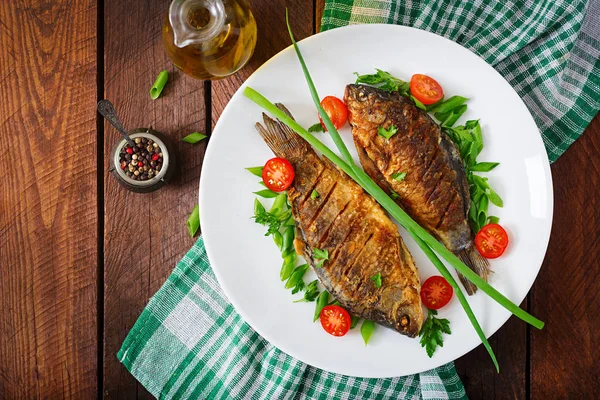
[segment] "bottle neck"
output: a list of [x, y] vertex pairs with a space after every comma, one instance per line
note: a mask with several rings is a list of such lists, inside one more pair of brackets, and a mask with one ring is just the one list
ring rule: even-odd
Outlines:
[[175, 45], [181, 48], [190, 45], [203, 43], [217, 36], [224, 26], [225, 20], [225, 8], [222, 0], [174, 0], [171, 4], [169, 11], [169, 20], [173, 30]]

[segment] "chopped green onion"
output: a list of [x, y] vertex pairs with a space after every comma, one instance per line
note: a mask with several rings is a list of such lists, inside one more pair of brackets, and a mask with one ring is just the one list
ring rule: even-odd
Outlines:
[[422, 110], [427, 111], [427, 107], [420, 101], [413, 96], [414, 95], [410, 95], [410, 97], [413, 101], [415, 103], [416, 107]]
[[185, 143], [195, 144], [202, 140], [206, 138], [207, 136], [201, 133], [197, 132], [193, 132], [182, 139], [182, 141], [187, 142]]
[[303, 280], [302, 279], [304, 275], [308, 268], [308, 264], [304, 264], [297, 266], [293, 271], [290, 277], [286, 283], [285, 288], [288, 289], [293, 288], [298, 285], [298, 283]]
[[393, 199], [395, 200], [399, 198], [400, 197], [399, 194], [394, 191], [395, 190], [390, 190], [390, 194], [389, 196]]
[[313, 190], [311, 194], [310, 198], [313, 200], [317, 199], [319, 197], [319, 193], [315, 190]]
[[490, 224], [490, 223], [494, 224], [498, 224], [500, 220], [498, 217], [494, 216], [488, 216], [487, 223]]
[[460, 96], [452, 96], [435, 107], [432, 108], [428, 111], [434, 111], [441, 114], [450, 112], [456, 108], [462, 105], [470, 99]]
[[470, 170], [474, 172], [488, 172], [492, 170], [497, 166], [500, 164], [497, 162], [481, 162], [475, 164], [470, 167]]
[[351, 329], [355, 328], [358, 323], [359, 321], [360, 323], [361, 318], [353, 315], [351, 315], [351, 322], [350, 329]]
[[280, 277], [281, 281], [286, 281], [291, 275], [294, 269], [294, 264], [286, 263], [284, 262], [280, 271]]
[[190, 236], [190, 237], [194, 237], [197, 232], [199, 228], [200, 224], [199, 205], [196, 204], [186, 223]]
[[375, 329], [375, 325], [373, 321], [368, 320], [364, 320], [363, 324], [362, 324], [360, 332], [366, 346], [370, 340], [371, 337]]
[[272, 235], [274, 243], [277, 245], [280, 250], [282, 249], [282, 245], [283, 241], [282, 234], [278, 231], [274, 233]]
[[152, 100], [153, 100], [157, 99], [160, 95], [168, 79], [168, 74], [167, 70], [162, 70], [158, 75], [154, 83], [151, 88], [150, 93]]

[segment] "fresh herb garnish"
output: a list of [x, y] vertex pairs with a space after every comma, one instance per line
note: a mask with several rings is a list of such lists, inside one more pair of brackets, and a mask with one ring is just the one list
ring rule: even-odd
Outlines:
[[380, 69], [376, 69], [376, 74], [372, 74], [360, 75], [355, 72], [356, 77], [357, 75], [356, 84], [362, 83], [370, 85], [377, 86], [381, 89], [390, 92], [398, 92], [402, 95], [408, 95], [410, 84], [400, 79], [396, 78], [389, 73]]
[[318, 133], [325, 132], [325, 130], [323, 127], [321, 123], [316, 123], [308, 128], [308, 132], [314, 133]]
[[373, 321], [368, 320], [364, 320], [363, 324], [361, 326], [361, 335], [364, 341], [365, 345], [366, 346], [370, 340], [371, 337], [375, 329], [375, 325]]
[[319, 292], [317, 284], [318, 284], [318, 280], [314, 280], [308, 284], [305, 289], [304, 295], [301, 299], [294, 301], [294, 303], [303, 302], [314, 302], [318, 295], [319, 297]]
[[316, 300], [315, 310], [313, 322], [320, 318], [319, 317], [322, 310], [325, 306], [327, 306], [329, 299], [329, 291], [325, 290], [319, 294]]
[[[248, 171], [254, 175], [262, 178], [262, 174], [263, 168], [262, 166], [258, 166], [256, 167], [252, 167], [244, 168]], [[264, 185], [264, 183], [262, 180], [258, 182], [262, 184]]]
[[316, 262], [317, 260], [316, 268], [321, 268], [324, 262], [329, 259], [329, 257], [328, 250], [323, 250], [315, 248], [313, 250], [313, 257]]
[[185, 143], [195, 144], [202, 140], [206, 138], [207, 136], [198, 132], [194, 132], [182, 138], [182, 141], [187, 142]]
[[266, 237], [278, 231], [281, 225], [280, 217], [266, 211], [264, 207], [257, 198], [255, 201], [255, 206], [254, 208], [255, 214], [253, 217], [256, 223], [269, 227], [265, 235]]
[[[302, 285], [302, 289], [304, 286], [303, 277], [308, 268], [308, 264], [303, 264], [296, 267], [293, 271], [286, 283], [285, 286], [286, 289], [296, 288], [299, 284]], [[301, 289], [298, 289], [293, 292], [294, 295], [296, 293]]]
[[311, 194], [310, 198], [313, 200], [317, 199], [319, 197], [319, 193], [315, 190], [313, 190]]
[[361, 318], [353, 315], [351, 315], [351, 322], [350, 329], [352, 329], [356, 327], [359, 322], [360, 322]]
[[199, 206], [197, 205], [196, 205], [187, 220], [186, 223], [190, 236], [190, 237], [194, 237], [197, 232], [199, 228], [200, 224]]
[[440, 319], [436, 318], [437, 312], [436, 310], [429, 310], [427, 318], [423, 324], [420, 333], [419, 332], [421, 346], [425, 348], [428, 355], [431, 359], [437, 347], [438, 346], [443, 347], [443, 342], [442, 333], [451, 334], [449, 326], [449, 321], [446, 319]]
[[378, 127], [378, 134], [388, 140], [399, 131], [398, 130], [392, 123], [387, 130], [383, 126]]
[[397, 181], [403, 181], [405, 178], [407, 174], [407, 172], [397, 172], [399, 173], [392, 174], [392, 178]]
[[266, 198], [274, 198], [278, 196], [278, 193], [272, 191], [268, 189], [264, 189], [253, 193], [261, 197]]
[[389, 195], [391, 198], [395, 200], [399, 198], [400, 197], [398, 193], [397, 194], [394, 190], [390, 190], [390, 194]]
[[382, 279], [381, 274], [379, 271], [377, 274], [371, 277], [371, 279], [374, 283], [374, 285], [378, 288], [380, 288], [382, 285]]
[[416, 98], [414, 96], [410, 95], [410, 97], [413, 101], [414, 102], [416, 107], [422, 110], [427, 111], [427, 107], [420, 101]]

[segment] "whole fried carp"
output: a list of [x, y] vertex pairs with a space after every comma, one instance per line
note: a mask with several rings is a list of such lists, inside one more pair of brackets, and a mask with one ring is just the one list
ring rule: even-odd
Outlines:
[[[346, 86], [344, 98], [348, 109], [353, 138], [364, 170], [387, 193], [396, 192], [396, 201], [412, 218], [433, 235], [483, 279], [487, 281], [489, 264], [476, 249], [473, 242], [473, 235], [468, 220], [470, 195], [463, 162], [455, 145], [426, 112], [418, 109], [410, 99], [396, 92], [392, 93], [370, 86], [351, 84]], [[459, 273], [460, 279], [468, 293], [473, 294], [478, 288]], [[398, 132], [388, 139], [378, 133], [379, 128], [389, 129], [392, 125]]]
[[[319, 157], [305, 141], [285, 125], [263, 114], [264, 126], [257, 122], [256, 128], [276, 156], [287, 159], [295, 169], [295, 178], [287, 194], [296, 226], [295, 248], [315, 270], [321, 283], [351, 315], [371, 320], [411, 337], [417, 336], [423, 323], [423, 316], [420, 297], [420, 282], [414, 260], [400, 237], [397, 227], [388, 217], [380, 206], [356, 183], [326, 159]], [[324, 262], [313, 255], [314, 249], [328, 251], [328, 259]], [[377, 287], [372, 277], [381, 273], [381, 286]], [[284, 112], [289, 113], [282, 105], [278, 105]], [[319, 196], [311, 196], [314, 190]]]

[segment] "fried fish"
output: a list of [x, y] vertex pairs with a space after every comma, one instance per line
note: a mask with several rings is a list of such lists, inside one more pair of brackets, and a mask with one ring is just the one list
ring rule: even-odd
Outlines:
[[[344, 98], [347, 106], [352, 133], [362, 166], [369, 176], [386, 192], [397, 194], [396, 202], [417, 222], [431, 233], [483, 279], [487, 280], [490, 264], [477, 251], [473, 242], [473, 235], [468, 220], [470, 195], [463, 162], [455, 145], [427, 113], [417, 108], [409, 98], [365, 85], [350, 84], [346, 86]], [[468, 294], [473, 294], [477, 288], [463, 276], [458, 274]], [[397, 129], [396, 133], [388, 139], [379, 134], [380, 127], [384, 129]]]
[[[257, 122], [256, 128], [276, 156], [285, 158], [294, 166], [295, 178], [287, 194], [296, 226], [295, 248], [315, 270], [321, 283], [352, 315], [370, 320], [393, 329], [410, 337], [417, 336], [424, 321], [420, 298], [420, 281], [413, 258], [403, 242], [395, 225], [376, 202], [362, 188], [325, 158], [320, 158], [305, 141], [285, 125], [263, 114], [264, 126]], [[315, 256], [315, 249], [327, 251], [328, 259], [324, 261]], [[377, 286], [372, 278], [381, 273], [381, 287]], [[282, 110], [289, 114], [285, 107], [278, 105]], [[319, 196], [311, 196], [314, 190]]]

